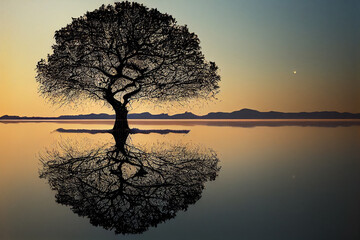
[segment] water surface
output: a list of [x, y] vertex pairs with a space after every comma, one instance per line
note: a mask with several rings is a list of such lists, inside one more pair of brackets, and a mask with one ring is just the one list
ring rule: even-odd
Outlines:
[[78, 216], [68, 207], [55, 202], [55, 191], [51, 190], [46, 180], [39, 178], [40, 164], [39, 155], [47, 149], [53, 149], [60, 141], [67, 142], [76, 141], [86, 145], [108, 142], [112, 145], [113, 141], [111, 134], [61, 133], [54, 130], [59, 128], [70, 129], [109, 129], [112, 121], [60, 122], [52, 122], [0, 123], [0, 213], [0, 239], [8, 240], [49, 239], [143, 239], [360, 239], [360, 126], [356, 124], [301, 124], [292, 122], [284, 124], [264, 122], [256, 124], [250, 121], [244, 123], [220, 121], [207, 121], [203, 123], [184, 121], [132, 121], [130, 127], [151, 130], [156, 129], [191, 130], [186, 134], [173, 133], [165, 134], [152, 133], [131, 135], [131, 143], [145, 146], [165, 142], [197, 145], [216, 151], [221, 168], [215, 181], [206, 182], [200, 198], [195, 204], [191, 204], [186, 211], [178, 211], [175, 217], [148, 229], [143, 234], [129, 235], [116, 235], [111, 231], [91, 225], [88, 218]]

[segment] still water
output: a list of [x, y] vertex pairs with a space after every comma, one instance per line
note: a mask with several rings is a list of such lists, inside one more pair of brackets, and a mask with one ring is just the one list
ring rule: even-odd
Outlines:
[[[103, 133], [92, 134], [84, 133], [78, 129], [111, 129], [111, 121], [62, 121], [56, 122], [0, 122], [0, 240], [113, 239], [322, 239], [360, 239], [360, 124], [286, 123], [223, 122], [169, 121], [130, 121], [131, 127], [143, 130], [172, 130], [163, 132], [142, 132], [130, 135], [130, 145], [141, 149], [149, 158], [168, 146], [183, 146], [174, 150], [166, 150], [172, 160], [176, 154], [182, 156], [173, 161], [184, 161], [187, 157], [210, 162], [210, 167], [194, 165], [183, 167], [183, 171], [174, 171], [167, 167], [167, 178], [188, 179], [193, 182], [191, 187], [161, 190], [162, 197], [172, 204], [166, 216], [155, 221], [141, 234], [114, 235], [115, 230], [105, 230], [99, 222], [96, 227], [90, 223], [95, 218], [86, 215], [91, 209], [76, 210], [74, 204], [65, 204], [56, 198], [60, 191], [51, 187], [62, 181], [61, 177], [46, 178], [38, 177], [46, 170], [40, 160], [45, 158], [47, 152], [52, 152], [65, 144], [71, 145], [78, 149], [92, 149], [106, 145], [111, 148], [115, 143], [111, 134]], [[157, 217], [147, 208], [147, 212], [138, 218], [148, 221]], [[55, 131], [59, 128], [77, 130], [70, 133]], [[162, 150], [161, 155], [157, 160], [166, 158]], [[181, 197], [175, 196], [176, 191], [181, 191]], [[79, 199], [79, 193], [75, 193], [74, 199]], [[85, 194], [90, 192], [81, 186], [78, 190], [85, 189]], [[139, 226], [134, 225], [133, 231]]]

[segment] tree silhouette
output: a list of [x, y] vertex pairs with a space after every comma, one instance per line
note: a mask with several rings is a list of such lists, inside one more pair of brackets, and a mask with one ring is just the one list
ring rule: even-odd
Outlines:
[[54, 103], [64, 104], [77, 102], [77, 100], [91, 99], [97, 101], [102, 101], [112, 106], [116, 114], [116, 119], [113, 131], [128, 131], [127, 115], [129, 103], [133, 101], [151, 101], [155, 103], [173, 101], [184, 101], [195, 98], [207, 98], [212, 97], [218, 92], [220, 77], [217, 72], [217, 67], [215, 63], [206, 61], [199, 46], [200, 42], [196, 34], [189, 32], [187, 26], [178, 25], [175, 19], [170, 15], [161, 13], [156, 9], [150, 9], [138, 3], [132, 3], [125, 1], [101, 7], [78, 18], [74, 18], [70, 24], [54, 33], [56, 42], [52, 47], [54, 52], [38, 62], [36, 79], [40, 86], [39, 90], [42, 95]]
[[56, 202], [70, 206], [73, 212], [79, 215], [88, 217], [92, 225], [104, 227], [109, 230], [115, 230], [116, 234], [142, 233], [152, 226], [174, 217], [179, 210], [186, 210], [188, 206], [199, 200], [206, 181], [215, 179], [219, 170], [217, 155], [210, 150], [188, 145], [172, 145], [158, 144], [146, 151], [132, 145], [126, 144], [119, 149], [119, 146], [124, 139], [116, 141], [116, 145], [111, 147], [103, 146], [95, 148], [84, 149], [77, 144], [62, 143], [61, 147], [48, 152], [40, 157], [43, 164], [39, 177], [47, 179], [52, 189], [56, 191]]

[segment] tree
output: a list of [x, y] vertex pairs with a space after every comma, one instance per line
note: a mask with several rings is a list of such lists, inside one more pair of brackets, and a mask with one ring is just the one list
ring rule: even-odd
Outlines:
[[39, 90], [42, 95], [54, 103], [63, 104], [72, 103], [87, 99], [104, 102], [112, 106], [116, 114], [116, 119], [113, 131], [118, 132], [128, 131], [127, 115], [129, 103], [136, 101], [151, 101], [156, 103], [174, 101], [184, 101], [196, 98], [211, 98], [218, 92], [220, 77], [217, 72], [218, 68], [215, 63], [206, 61], [200, 47], [200, 42], [196, 34], [189, 32], [187, 26], [178, 25], [175, 19], [168, 14], [161, 13], [156, 9], [150, 9], [138, 3], [132, 3], [125, 1], [106, 6], [102, 5], [99, 9], [87, 13], [81, 17], [73, 19], [71, 24], [55, 32], [56, 43], [52, 46], [54, 52], [38, 62], [36, 79], [40, 86]]

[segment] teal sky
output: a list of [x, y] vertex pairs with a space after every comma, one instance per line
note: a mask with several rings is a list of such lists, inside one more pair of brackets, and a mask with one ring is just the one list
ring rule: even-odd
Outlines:
[[[299, 111], [333, 110], [340, 111], [360, 112], [360, 50], [359, 46], [360, 42], [360, 2], [353, 0], [225, 0], [184, 0], [180, 1], [168, 0], [145, 0], [140, 2], [147, 6], [173, 15], [180, 24], [187, 24], [190, 30], [199, 36], [205, 57], [219, 65], [222, 82], [218, 101], [198, 104], [182, 107], [165, 106], [158, 108], [151, 105], [133, 105], [132, 112], [150, 111], [154, 113], [165, 112], [173, 113], [187, 110], [200, 114], [212, 111], [232, 111], [247, 107], [260, 110]], [[107, 112], [111, 113], [111, 109], [103, 108], [97, 105], [87, 105], [78, 109], [60, 108], [48, 104], [37, 94], [37, 85], [34, 78], [36, 62], [50, 53], [55, 31], [71, 22], [71, 17], [77, 17], [104, 4], [112, 3], [114, 1], [80, 0], [53, 1], [49, 0], [18, 1], [0, 0], [0, 78], [3, 92], [0, 97], [0, 114], [35, 115], [53, 115], [96, 112]]]

